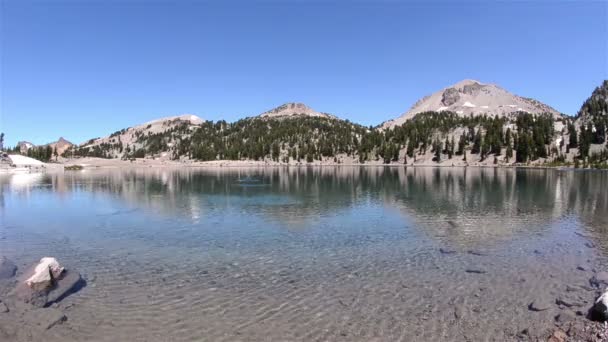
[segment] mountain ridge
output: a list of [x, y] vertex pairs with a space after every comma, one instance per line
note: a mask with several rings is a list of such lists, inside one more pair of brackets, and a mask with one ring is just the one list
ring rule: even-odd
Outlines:
[[[399, 125], [395, 124], [388, 129], [367, 127], [317, 111], [301, 103], [290, 102], [253, 117], [247, 117], [234, 122], [218, 121], [206, 121], [192, 114], [161, 118], [117, 131], [106, 137], [93, 139], [69, 149], [69, 157], [96, 157], [129, 160], [145, 158], [186, 162], [224, 160], [252, 160], [288, 164], [327, 162], [354, 164], [375, 163], [397, 163], [411, 165], [506, 165], [536, 163], [573, 163], [577, 161], [599, 165], [608, 159], [606, 142], [608, 82], [596, 90], [583, 106], [578, 117], [565, 116], [536, 100], [508, 94], [507, 101], [519, 100], [531, 111], [509, 106], [491, 114], [472, 110], [481, 107], [469, 100], [480, 93], [507, 92], [498, 86], [482, 84], [473, 80], [465, 80], [434, 96], [424, 97], [413, 106], [421, 108], [431, 100], [441, 102], [447, 109], [417, 112]], [[452, 110], [453, 105], [472, 109], [468, 116]]]

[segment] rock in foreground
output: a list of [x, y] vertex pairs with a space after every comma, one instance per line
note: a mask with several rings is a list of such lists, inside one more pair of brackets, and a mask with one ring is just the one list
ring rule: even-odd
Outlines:
[[37, 307], [45, 307], [53, 303], [61, 300], [68, 295], [78, 290], [84, 283], [79, 273], [75, 270], [69, 270], [60, 265], [55, 258], [46, 257], [41, 259], [39, 263], [29, 268], [20, 278], [16, 290], [16, 297]]
[[603, 294], [598, 298], [593, 306], [589, 311], [589, 317], [590, 319], [603, 322], [608, 320], [608, 290], [605, 290]]
[[33, 273], [29, 278], [25, 280], [26, 285], [35, 290], [41, 291], [47, 289], [53, 285], [55, 279], [60, 278], [65, 269], [58, 262], [55, 258], [47, 257], [43, 257], [40, 261], [35, 267]]

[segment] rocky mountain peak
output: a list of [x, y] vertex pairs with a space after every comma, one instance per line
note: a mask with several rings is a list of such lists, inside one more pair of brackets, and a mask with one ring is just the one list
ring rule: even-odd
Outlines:
[[72, 143], [64, 138], [62, 137], [60, 137], [56, 143], [59, 144], [67, 144], [72, 145]]
[[305, 104], [301, 103], [293, 102], [289, 102], [258, 115], [263, 118], [289, 117], [296, 116], [308, 116], [315, 117], [336, 118], [330, 114], [318, 112], [313, 109]]
[[487, 84], [474, 80], [466, 79], [423, 98], [418, 101], [405, 113], [396, 119], [383, 123], [383, 128], [388, 128], [403, 124], [407, 120], [414, 117], [418, 113], [430, 111], [451, 111], [463, 116], [474, 115], [505, 116], [513, 112], [521, 111], [532, 113], [551, 113], [557, 116], [562, 116], [559, 112], [549, 106], [544, 104], [539, 101], [529, 98], [522, 97], [511, 93], [504, 89], [494, 84]]

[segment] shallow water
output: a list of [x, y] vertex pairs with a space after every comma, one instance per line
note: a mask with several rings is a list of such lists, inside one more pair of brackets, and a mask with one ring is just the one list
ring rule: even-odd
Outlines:
[[[541, 312], [530, 311], [527, 305], [541, 297], [552, 300], [564, 294], [567, 286], [587, 285], [593, 270], [604, 268], [608, 223], [608, 173], [543, 170], [448, 168], [321, 167], [317, 168], [197, 169], [132, 169], [0, 176], [0, 253], [16, 261], [21, 270], [43, 256], [51, 255], [85, 275], [87, 286], [60, 302], [69, 320], [45, 332], [45, 340], [146, 341], [313, 341], [511, 340], [523, 329], [538, 331], [549, 328], [560, 307]], [[582, 291], [580, 301], [594, 297]]]

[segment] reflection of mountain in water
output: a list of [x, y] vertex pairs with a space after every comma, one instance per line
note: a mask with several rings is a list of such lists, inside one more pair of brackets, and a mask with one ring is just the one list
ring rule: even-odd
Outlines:
[[309, 168], [266, 168], [162, 169], [137, 169], [117, 171], [96, 171], [45, 175], [30, 179], [0, 178], [3, 191], [8, 188], [26, 194], [38, 185], [51, 186], [54, 191], [68, 194], [75, 191], [102, 193], [125, 200], [130, 206], [148, 208], [158, 214], [190, 218], [196, 222], [209, 212], [222, 213], [229, 209], [257, 217], [288, 229], [306, 229], [322, 216], [339, 215], [342, 210], [357, 210], [373, 203], [379, 203], [405, 216], [406, 221], [411, 220], [429, 236], [457, 243], [507, 239], [522, 232], [529, 232], [548, 227], [547, 223], [568, 215], [575, 215], [594, 232], [605, 234], [607, 229], [608, 198], [608, 174], [604, 172], [572, 172], [549, 170], [466, 168], [313, 167]]

